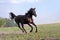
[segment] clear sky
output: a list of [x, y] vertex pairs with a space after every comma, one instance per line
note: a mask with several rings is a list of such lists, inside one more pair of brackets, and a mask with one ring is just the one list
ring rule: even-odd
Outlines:
[[34, 16], [34, 19], [35, 23], [39, 24], [52, 23], [60, 22], [60, 0], [0, 0], [0, 17], [7, 18], [9, 18], [9, 12], [12, 12], [17, 15], [24, 15], [29, 9], [33, 7], [34, 8], [36, 8], [37, 17], [35, 18]]

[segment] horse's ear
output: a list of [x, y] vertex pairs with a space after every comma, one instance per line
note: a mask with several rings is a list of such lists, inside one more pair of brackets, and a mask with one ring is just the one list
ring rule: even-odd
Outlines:
[[35, 7], [34, 10], [36, 9]]

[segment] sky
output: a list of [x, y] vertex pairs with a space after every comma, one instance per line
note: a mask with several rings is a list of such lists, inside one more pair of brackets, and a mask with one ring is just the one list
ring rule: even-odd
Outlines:
[[42, 24], [55, 23], [60, 23], [60, 0], [0, 0], [0, 17], [5, 18], [9, 18], [9, 13], [12, 12], [16, 15], [23, 15], [31, 8], [36, 8], [36, 11], [37, 17], [33, 17], [35, 23], [38, 24]]

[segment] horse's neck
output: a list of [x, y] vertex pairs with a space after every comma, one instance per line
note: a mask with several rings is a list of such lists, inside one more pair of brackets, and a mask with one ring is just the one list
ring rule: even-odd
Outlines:
[[32, 18], [32, 15], [28, 15], [28, 17]]
[[25, 14], [28, 18], [32, 18], [33, 15], [27, 13]]

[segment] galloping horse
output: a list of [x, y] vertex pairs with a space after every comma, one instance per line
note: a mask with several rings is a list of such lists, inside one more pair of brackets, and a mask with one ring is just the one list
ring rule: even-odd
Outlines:
[[[36, 29], [35, 33], [36, 31], [37, 33], [37, 27], [33, 21], [32, 15], [33, 16], [34, 14], [35, 18], [37, 16], [36, 13], [35, 8], [30, 8], [27, 13], [24, 14], [26, 15], [20, 15], [16, 16], [13, 12], [10, 12], [10, 16], [12, 17], [9, 17], [13, 20], [14, 19], [18, 26], [22, 31], [23, 32], [27, 33], [25, 29], [24, 28], [24, 24], [28, 24], [31, 28], [30, 32], [32, 32], [33, 28], [30, 24], [34, 25]], [[22, 29], [20, 26], [21, 23]]]

